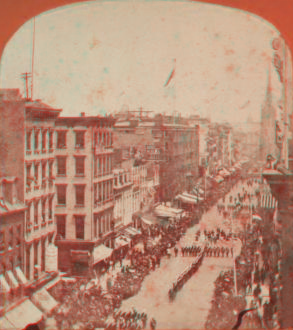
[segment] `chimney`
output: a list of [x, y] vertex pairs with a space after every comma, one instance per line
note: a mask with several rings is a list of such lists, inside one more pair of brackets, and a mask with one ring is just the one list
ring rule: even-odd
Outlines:
[[80, 115], [80, 117], [85, 117], [85, 112], [81, 112]]

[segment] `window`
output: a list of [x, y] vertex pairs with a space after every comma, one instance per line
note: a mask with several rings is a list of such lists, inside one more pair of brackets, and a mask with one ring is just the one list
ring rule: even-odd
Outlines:
[[46, 150], [47, 138], [47, 132], [45, 129], [42, 133], [42, 150], [44, 151]]
[[36, 201], [34, 204], [34, 221], [35, 225], [38, 225], [38, 213], [39, 201]]
[[50, 150], [53, 149], [53, 132], [51, 131], [49, 131], [49, 148]]
[[35, 130], [34, 135], [34, 147], [36, 151], [39, 149], [39, 131], [37, 130]]
[[56, 185], [57, 193], [57, 204], [60, 205], [66, 205], [66, 185]]
[[62, 149], [66, 148], [66, 133], [68, 132], [64, 131], [58, 131], [57, 134], [57, 147], [58, 149]]
[[64, 215], [56, 215], [57, 231], [57, 235], [59, 235], [63, 238], [65, 239], [66, 237], [66, 216]]
[[21, 225], [18, 225], [16, 229], [16, 245], [18, 248], [21, 244], [22, 233], [21, 232]]
[[75, 185], [76, 202], [76, 206], [84, 206], [85, 200], [85, 185]]
[[34, 165], [34, 173], [35, 183], [37, 186], [39, 179], [39, 165], [40, 164], [36, 163]]
[[76, 239], [84, 239], [84, 216], [76, 216], [78, 215], [74, 216], [75, 217], [76, 231]]
[[75, 147], [78, 148], [84, 148], [85, 146], [85, 131], [76, 131], [75, 134], [76, 139], [75, 142]]
[[57, 176], [66, 176], [66, 157], [57, 157]]
[[13, 237], [14, 239], [13, 231], [13, 227], [10, 227], [8, 233], [8, 248], [11, 249], [13, 248]]
[[34, 179], [31, 175], [31, 164], [27, 164], [26, 167], [26, 185], [29, 187], [30, 186], [32, 181], [34, 181]]
[[76, 169], [76, 176], [84, 176], [85, 172], [85, 157], [81, 156], [83, 157], [75, 157]]
[[42, 222], [45, 223], [46, 221], [46, 199], [43, 199], [42, 202]]
[[53, 198], [51, 198], [53, 197], [49, 198], [48, 203], [49, 203], [48, 208], [48, 219], [51, 220], [52, 220], [53, 212]]
[[30, 131], [29, 130], [26, 134], [26, 150], [30, 151], [31, 149], [31, 136], [32, 132]]
[[34, 247], [34, 265], [38, 265], [38, 248], [39, 242], [35, 242]]

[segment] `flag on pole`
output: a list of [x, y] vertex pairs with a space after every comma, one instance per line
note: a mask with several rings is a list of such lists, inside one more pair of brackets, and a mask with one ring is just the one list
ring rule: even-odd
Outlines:
[[175, 74], [176, 63], [176, 59], [174, 59], [174, 65], [169, 75], [168, 76], [168, 77], [164, 85], [164, 87], [167, 87], [174, 76]]

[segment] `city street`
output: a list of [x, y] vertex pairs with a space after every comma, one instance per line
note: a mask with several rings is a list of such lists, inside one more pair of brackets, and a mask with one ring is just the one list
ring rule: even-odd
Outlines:
[[[168, 292], [173, 282], [186, 267], [191, 264], [194, 258], [190, 257], [181, 257], [180, 252], [178, 257], [163, 258], [160, 269], [159, 267], [146, 278], [139, 294], [123, 302], [121, 310], [128, 311], [135, 307], [139, 312], [143, 311], [147, 313], [149, 318], [153, 317], [157, 320], [157, 329], [203, 329], [210, 306], [214, 290], [214, 282], [221, 271], [225, 271], [233, 267], [233, 257], [223, 258], [205, 257], [201, 266], [195, 275], [189, 280], [178, 294], [173, 302], [169, 302]], [[223, 221], [222, 216], [218, 214], [216, 205], [203, 215], [200, 223], [189, 229], [179, 242], [178, 247], [188, 246], [193, 244], [197, 244], [194, 239], [197, 230], [211, 229], [215, 229], [219, 226], [228, 232], [230, 228], [222, 225]], [[235, 246], [236, 255], [240, 254], [241, 245], [240, 241], [236, 239]], [[236, 195], [239, 190], [239, 186], [236, 186], [228, 195]]]

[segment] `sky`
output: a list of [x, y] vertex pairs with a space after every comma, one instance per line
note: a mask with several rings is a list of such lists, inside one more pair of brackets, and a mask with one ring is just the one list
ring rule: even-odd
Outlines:
[[[246, 120], [249, 115], [253, 120], [260, 120], [260, 108], [264, 102], [268, 73], [270, 67], [274, 94], [277, 100], [281, 90], [277, 75], [272, 64], [272, 39], [280, 34], [270, 24], [252, 15], [236, 10], [219, 6], [194, 2], [154, 1], [121, 1], [93, 2], [71, 5], [36, 16], [35, 23], [34, 81], [33, 98], [40, 99], [54, 107], [63, 109], [62, 116], [75, 116], [82, 112], [91, 115], [113, 113], [123, 110], [136, 110], [140, 108], [155, 112], [168, 113], [179, 112], [183, 115], [198, 114], [216, 121], [240, 122]], [[0, 88], [18, 88], [25, 95], [24, 81], [20, 78], [22, 73], [32, 71], [32, 41], [33, 21], [31, 20], [21, 27], [10, 40], [5, 49], [0, 63]], [[164, 86], [172, 69], [174, 73], [169, 85]]]

